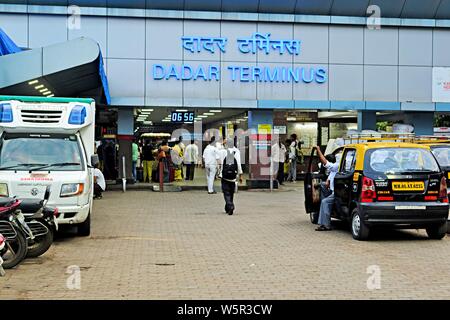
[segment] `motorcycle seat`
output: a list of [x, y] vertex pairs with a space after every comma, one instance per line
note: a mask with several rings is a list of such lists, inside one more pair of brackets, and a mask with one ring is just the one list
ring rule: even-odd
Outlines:
[[33, 199], [21, 199], [22, 201], [19, 207], [20, 210], [24, 213], [34, 213], [41, 209], [43, 205], [43, 200]]
[[13, 200], [14, 202], [14, 198], [10, 197], [0, 197], [0, 207], [4, 207], [11, 203]]

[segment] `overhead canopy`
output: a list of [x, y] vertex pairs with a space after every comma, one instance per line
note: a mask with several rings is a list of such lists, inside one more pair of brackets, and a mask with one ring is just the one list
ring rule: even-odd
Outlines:
[[59, 5], [63, 6], [74, 5], [93, 7], [110, 7], [119, 8], [184, 10], [242, 12], [321, 15], [358, 16], [367, 16], [367, 8], [371, 5], [378, 5], [381, 10], [381, 17], [390, 18], [440, 19], [450, 19], [450, 0], [276, 0], [162, 0], [9, 0], [8, 3], [39, 5]]
[[110, 98], [107, 80], [104, 70], [101, 52], [98, 44], [92, 40], [85, 38], [79, 38], [67, 42], [36, 49], [22, 51], [17, 53], [0, 56], [0, 95], [21, 95], [25, 96], [48, 95], [48, 91], [58, 97], [81, 97], [94, 98], [99, 104], [110, 104]]
[[0, 27], [0, 56], [6, 55], [19, 52], [22, 51], [9, 37]]

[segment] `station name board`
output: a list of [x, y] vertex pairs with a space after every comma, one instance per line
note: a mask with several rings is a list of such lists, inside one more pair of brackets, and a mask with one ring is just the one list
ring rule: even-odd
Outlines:
[[[316, 83], [320, 84], [324, 83], [328, 80], [327, 69], [321, 66], [312, 67], [302, 66], [295, 67], [291, 65], [285, 66], [278, 64], [265, 65], [261, 63], [250, 65], [244, 65], [241, 63], [234, 65], [230, 62], [226, 67], [219, 64], [199, 65], [194, 66], [190, 64], [185, 63], [180, 65], [172, 64], [167, 65], [163, 64], [153, 64], [152, 69], [152, 76], [154, 80], [168, 80], [195, 81], [199, 80], [208, 81], [219, 81], [226, 78], [234, 82], [252, 82], [307, 83]], [[270, 33], [264, 34], [258, 33], [254, 33], [251, 38], [239, 38], [236, 40], [237, 44], [237, 49], [241, 54], [250, 55], [262, 54], [267, 55], [274, 54], [295, 56], [301, 53], [301, 40], [271, 40]], [[198, 54], [204, 52], [208, 52], [213, 55], [217, 53], [225, 54], [228, 42], [228, 38], [212, 37], [185, 36], [181, 38], [183, 49], [191, 54]]]

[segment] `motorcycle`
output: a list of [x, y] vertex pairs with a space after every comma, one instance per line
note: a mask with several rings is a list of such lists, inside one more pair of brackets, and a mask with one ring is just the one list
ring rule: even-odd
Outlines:
[[[2, 236], [4, 235], [0, 234], [0, 253], [3, 251], [5, 247], [5, 245], [6, 239]], [[6, 274], [4, 269], [2, 265], [3, 265], [3, 260], [0, 254], [0, 277], [2, 277]]]
[[23, 213], [26, 222], [32, 232], [33, 238], [28, 237], [28, 246], [27, 257], [32, 258], [37, 257], [45, 253], [51, 246], [53, 242], [54, 234], [58, 229], [58, 224], [56, 218], [59, 213], [57, 208], [50, 207], [46, 206], [50, 196], [50, 187], [47, 187], [43, 200], [29, 199], [23, 199], [19, 208]]
[[21, 203], [21, 201], [14, 198], [0, 198], [0, 234], [2, 234], [5, 240], [4, 243], [4, 248], [0, 252], [0, 257], [3, 261], [2, 266], [5, 269], [9, 269], [18, 265], [27, 255], [28, 247], [27, 237], [33, 238], [32, 231], [25, 222], [25, 218], [21, 211], [18, 209]]

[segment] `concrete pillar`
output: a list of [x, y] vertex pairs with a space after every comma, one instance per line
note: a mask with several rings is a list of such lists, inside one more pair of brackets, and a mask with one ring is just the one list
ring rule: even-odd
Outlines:
[[119, 150], [118, 154], [119, 160], [119, 179], [123, 179], [123, 156], [125, 156], [125, 162], [126, 174], [125, 178], [129, 181], [132, 181], [132, 149], [131, 145], [134, 137], [134, 121], [133, 108], [119, 108], [118, 113], [118, 137]]
[[376, 124], [377, 121], [376, 116], [376, 111], [358, 111], [357, 123], [358, 125], [358, 131], [367, 130], [375, 130], [377, 129]]
[[404, 124], [410, 124], [414, 126], [414, 133], [417, 135], [434, 135], [433, 129], [434, 125], [434, 112], [405, 112], [404, 119]]
[[269, 172], [270, 166], [271, 142], [273, 131], [273, 110], [250, 110], [248, 113], [248, 127], [250, 136], [249, 139], [249, 180], [247, 180], [247, 185], [251, 188], [270, 188], [270, 176]]

